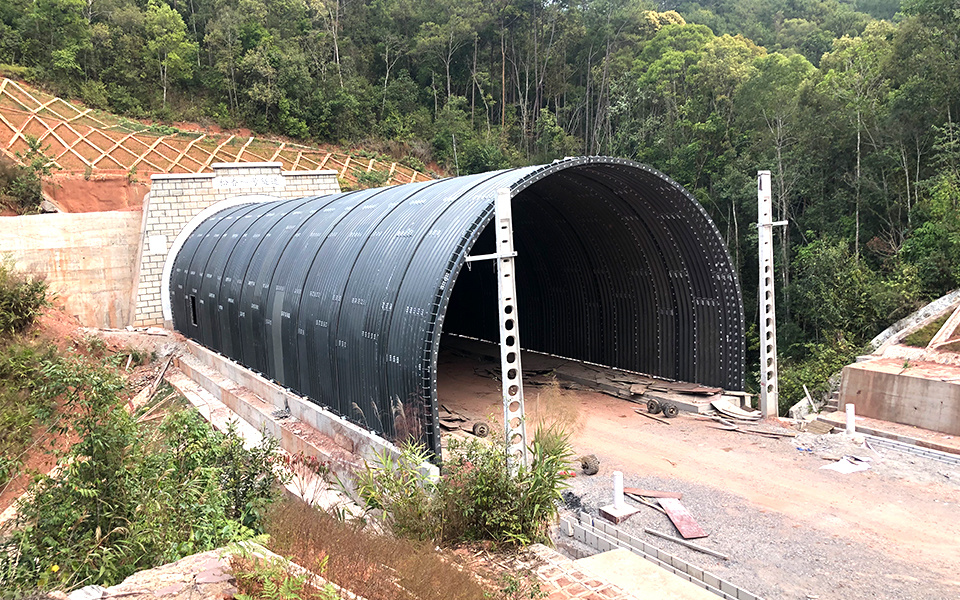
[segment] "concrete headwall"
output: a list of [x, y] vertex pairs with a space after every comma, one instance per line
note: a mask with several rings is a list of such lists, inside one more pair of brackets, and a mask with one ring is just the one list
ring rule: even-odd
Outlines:
[[44, 276], [69, 315], [75, 315], [82, 325], [98, 327], [122, 327], [130, 323], [132, 284], [137, 263], [141, 216], [139, 211], [124, 212], [58, 213], [12, 217], [0, 217], [0, 254], [11, 256], [17, 269], [24, 272]]
[[907, 367], [902, 359], [878, 359], [846, 366], [843, 370], [839, 402], [840, 411], [849, 403], [854, 403], [856, 414], [868, 417], [915, 426], [954, 435], [960, 435], [960, 381], [955, 377], [935, 377], [929, 368], [925, 369]]
[[144, 202], [142, 234], [140, 241], [137, 283], [133, 309], [133, 326], [163, 325], [161, 282], [164, 263], [173, 244], [181, 230], [202, 211], [214, 204], [238, 196], [257, 195], [263, 200], [327, 195], [340, 192], [336, 170], [283, 172], [281, 163], [221, 163], [212, 165], [214, 173], [152, 175], [151, 190]]

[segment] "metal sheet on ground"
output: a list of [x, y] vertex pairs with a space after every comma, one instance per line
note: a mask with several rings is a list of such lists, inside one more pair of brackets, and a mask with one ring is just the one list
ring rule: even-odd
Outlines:
[[688, 539], [707, 537], [708, 534], [702, 529], [693, 516], [676, 498], [659, 498], [658, 501], [660, 505], [666, 512], [668, 516], [683, 538]]

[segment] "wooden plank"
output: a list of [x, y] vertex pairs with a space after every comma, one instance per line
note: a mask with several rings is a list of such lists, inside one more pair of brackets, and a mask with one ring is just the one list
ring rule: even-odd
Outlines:
[[666, 515], [666, 511], [664, 509], [641, 496], [638, 496], [624, 492], [626, 496], [644, 505], [654, 509]]
[[92, 109], [87, 108], [89, 109], [83, 110], [83, 111], [68, 119], [67, 120], [68, 123], [83, 117], [84, 116], [91, 112]]
[[700, 527], [693, 516], [681, 503], [678, 499], [672, 498], [659, 498], [658, 501], [660, 505], [666, 512], [668, 516], [683, 538], [688, 539], [707, 537], [708, 534]]
[[235, 158], [234, 162], [241, 162], [242, 155], [246, 150], [249, 145], [254, 141], [254, 137], [251, 135], [244, 145], [243, 145]]
[[752, 433], [756, 433], [769, 436], [782, 437], [791, 438], [796, 437], [796, 434], [791, 432], [785, 432], [769, 431], [757, 429], [751, 429], [745, 428], [745, 431]]
[[667, 498], [682, 499], [682, 493], [678, 492], [642, 489], [629, 487], [624, 487], [624, 492], [630, 494], [646, 497], [661, 498]]
[[26, 143], [26, 138], [22, 132], [29, 124], [32, 120], [36, 118], [32, 113], [24, 121], [18, 129], [4, 117], [0, 113], [0, 118], [10, 129], [14, 131], [14, 135], [7, 144], [6, 147], [9, 148], [15, 143], [18, 138], [22, 138]]
[[138, 156], [134, 162], [130, 166], [127, 170], [133, 170], [140, 162], [144, 162], [156, 169], [156, 171], [161, 173], [166, 172], [161, 168], [145, 158], [153, 152], [153, 151], [166, 137], [162, 137], [155, 140], [148, 148], [145, 152]]
[[[103, 150], [100, 155], [92, 161], [91, 165], [95, 167], [100, 161], [108, 157], [115, 149], [119, 148], [130, 138], [135, 134], [130, 133], [114, 143], [108, 150]], [[110, 156], [110, 159], [122, 166], [118, 161]]]

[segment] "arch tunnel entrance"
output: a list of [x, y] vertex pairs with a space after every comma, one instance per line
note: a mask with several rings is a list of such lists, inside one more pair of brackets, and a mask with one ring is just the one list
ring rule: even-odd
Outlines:
[[198, 222], [172, 261], [169, 299], [175, 330], [393, 440], [414, 435], [439, 454], [437, 374], [442, 331], [489, 340], [498, 340], [496, 275], [490, 262], [465, 263], [466, 256], [493, 252], [491, 223], [495, 190], [512, 190], [520, 336], [523, 348], [662, 377], [742, 390], [744, 371], [744, 331], [742, 303], [736, 275], [719, 233], [698, 203], [680, 186], [654, 169], [619, 159], [586, 156], [533, 167], [337, 195], [230, 207]]

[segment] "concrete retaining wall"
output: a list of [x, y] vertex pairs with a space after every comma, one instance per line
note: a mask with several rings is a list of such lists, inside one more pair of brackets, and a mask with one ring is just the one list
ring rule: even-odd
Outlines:
[[121, 327], [129, 324], [133, 281], [136, 268], [141, 219], [140, 211], [129, 212], [59, 213], [13, 217], [0, 217], [0, 253], [10, 256], [18, 270], [44, 276], [67, 313], [76, 317], [81, 325], [97, 327]]
[[960, 435], [960, 381], [943, 381], [931, 378], [918, 371], [912, 373], [902, 360], [882, 359], [849, 365], [844, 368], [840, 390], [839, 409], [843, 411], [847, 403], [854, 403], [856, 414], [868, 417], [905, 424], [954, 435]]

